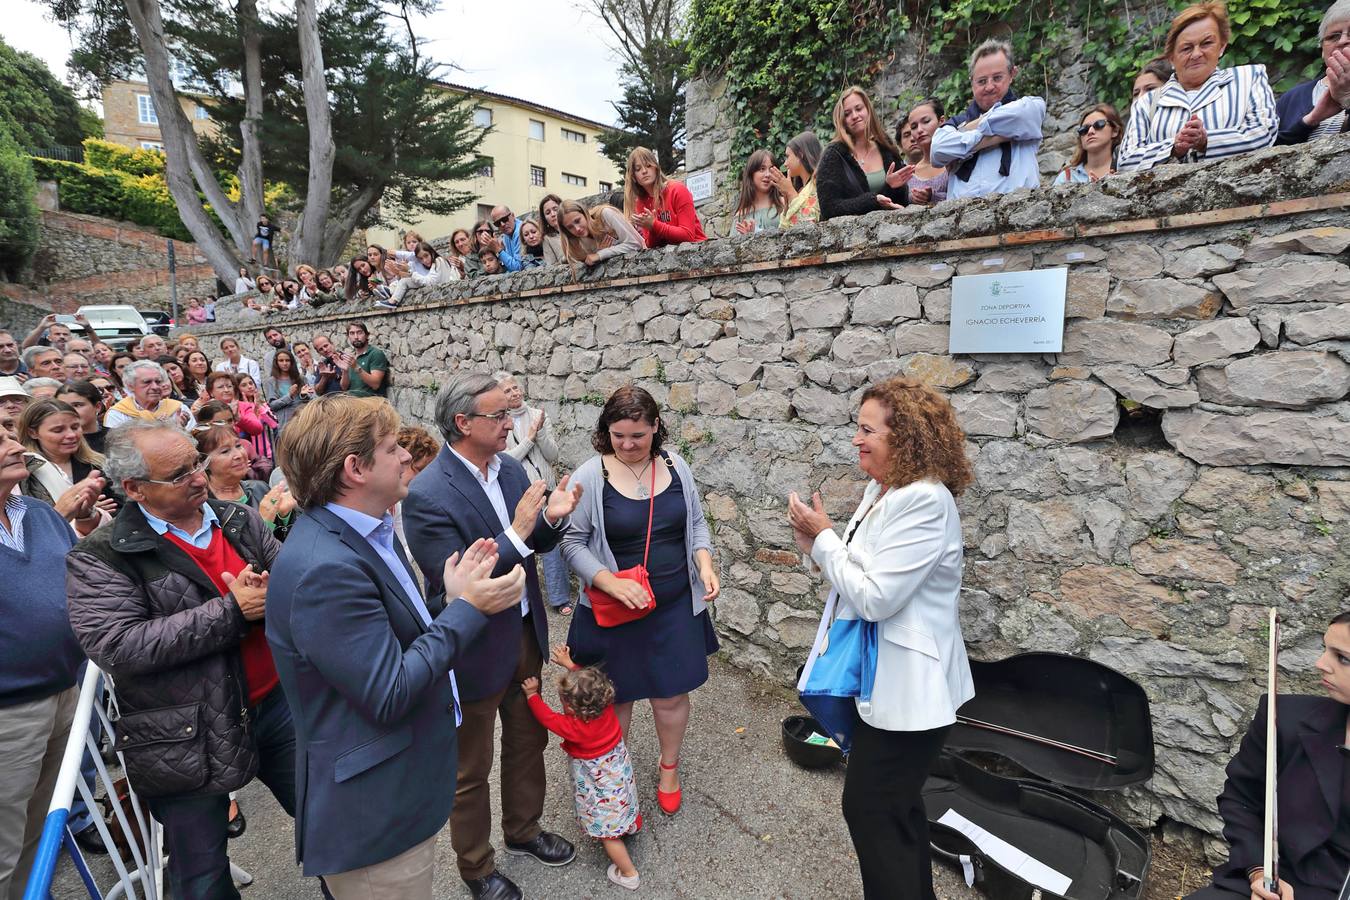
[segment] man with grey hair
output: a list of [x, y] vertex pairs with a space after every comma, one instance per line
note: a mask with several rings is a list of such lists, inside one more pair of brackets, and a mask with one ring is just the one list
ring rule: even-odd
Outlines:
[[1042, 137], [1045, 103], [1039, 96], [1017, 97], [1011, 86], [1017, 73], [1011, 45], [1005, 41], [990, 39], [978, 46], [969, 60], [973, 99], [968, 109], [945, 122], [933, 137], [930, 154], [934, 166], [952, 166], [947, 198], [1007, 193], [1023, 187], [1036, 188], [1040, 182], [1037, 154]]
[[1350, 44], [1350, 0], [1336, 0], [1324, 13], [1318, 31], [1321, 55], [1325, 68], [1323, 77], [1296, 85], [1280, 97], [1276, 105], [1279, 122], [1278, 144], [1294, 144], [1330, 136], [1350, 130]]
[[296, 807], [294, 726], [263, 629], [269, 571], [281, 547], [256, 511], [242, 504], [209, 499], [204, 464], [193, 440], [173, 423], [137, 420], [108, 433], [104, 471], [128, 500], [114, 521], [74, 547], [66, 557], [70, 623], [86, 655], [115, 679], [119, 706], [118, 741], [130, 783], [163, 826], [173, 896], [182, 900], [238, 900], [226, 849], [228, 795], [259, 776], [289, 815]]
[[175, 422], [182, 428], [189, 430], [197, 425], [191, 411], [185, 404], [168, 396], [172, 388], [168, 376], [159, 364], [148, 360], [138, 360], [126, 366], [122, 373], [123, 385], [129, 394], [108, 411], [104, 419], [104, 426], [111, 429], [136, 419], [151, 421], [160, 420]]
[[540, 823], [546, 787], [543, 756], [548, 735], [529, 710], [520, 682], [538, 675], [548, 652], [547, 618], [534, 557], [557, 546], [567, 519], [581, 497], [581, 488], [569, 490], [566, 476], [550, 494], [544, 479], [530, 480], [521, 464], [504, 452], [512, 424], [508, 396], [493, 376], [457, 375], [440, 391], [435, 420], [448, 445], [413, 481], [403, 505], [405, 532], [435, 605], [444, 601], [444, 571], [446, 560], [484, 538], [494, 539], [500, 555], [493, 576], [502, 575], [518, 564], [525, 569], [526, 585], [518, 603], [491, 616], [456, 664], [463, 714], [459, 735], [458, 787], [451, 815], [451, 835], [460, 873], [476, 900], [518, 900], [522, 892], [495, 866], [489, 777], [493, 764], [495, 723], [501, 717], [502, 828], [508, 852], [531, 856], [547, 865], [565, 865], [575, 857], [575, 847], [561, 836], [542, 830]]
[[29, 378], [23, 385], [23, 390], [32, 400], [49, 399], [55, 397], [62, 386], [63, 382], [54, 378], [47, 377]]
[[61, 379], [64, 375], [61, 351], [53, 347], [37, 345], [29, 347], [22, 352], [22, 362], [27, 371], [29, 377], [40, 377]]

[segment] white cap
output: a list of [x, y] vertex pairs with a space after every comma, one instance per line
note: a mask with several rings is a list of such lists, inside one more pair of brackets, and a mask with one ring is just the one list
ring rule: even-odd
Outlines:
[[19, 397], [28, 398], [29, 395], [24, 391], [20, 382], [16, 377], [10, 376], [0, 376], [0, 398], [11, 397]]

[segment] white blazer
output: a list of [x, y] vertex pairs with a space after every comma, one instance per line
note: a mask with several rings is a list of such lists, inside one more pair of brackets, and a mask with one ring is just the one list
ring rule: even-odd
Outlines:
[[954, 723], [957, 709], [975, 695], [959, 620], [958, 609], [963, 563], [963, 540], [958, 512], [950, 491], [940, 482], [925, 480], [891, 490], [873, 504], [884, 488], [871, 481], [848, 528], [866, 513], [848, 545], [830, 528], [816, 537], [810, 554], [837, 596], [837, 618], [857, 618], [878, 622], [878, 663], [870, 704], [858, 704], [859, 717], [874, 728], [892, 731], [925, 731]]

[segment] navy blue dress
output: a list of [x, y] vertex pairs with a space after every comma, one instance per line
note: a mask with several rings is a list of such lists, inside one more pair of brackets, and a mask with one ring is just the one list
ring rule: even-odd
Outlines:
[[[685, 542], [687, 514], [683, 485], [674, 467], [669, 468], [672, 483], [655, 497], [648, 569], [657, 607], [644, 618], [611, 628], [597, 626], [590, 606], [577, 605], [567, 640], [572, 656], [581, 665], [599, 664], [615, 684], [617, 703], [654, 698], [667, 698], [690, 692], [703, 684], [708, 678], [707, 656], [720, 647], [706, 610], [693, 617], [688, 552]], [[647, 528], [649, 501], [626, 498], [606, 482], [603, 500], [606, 539], [620, 571], [642, 563]]]

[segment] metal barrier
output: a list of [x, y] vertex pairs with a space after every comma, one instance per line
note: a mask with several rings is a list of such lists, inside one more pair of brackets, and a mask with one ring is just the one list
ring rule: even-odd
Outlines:
[[[90, 662], [85, 671], [72, 726], [23, 900], [48, 900], [52, 878], [62, 848], [68, 852], [91, 898], [98, 900], [117, 900], [123, 898], [157, 900], [162, 896], [164, 859], [161, 829], [134, 793], [129, 791], [130, 816], [118, 800], [115, 786], [89, 726], [95, 715], [110, 735], [115, 733], [112, 720], [103, 704], [97, 703], [103, 673]], [[101, 892], [66, 824], [76, 790], [90, 810], [94, 824], [107, 850], [118, 880], [106, 894]], [[81, 766], [86, 750], [92, 757], [106, 796], [112, 799], [113, 815], [132, 857], [124, 860], [95, 801], [95, 789], [81, 776]], [[115, 709], [115, 700], [110, 689], [108, 705]]]

